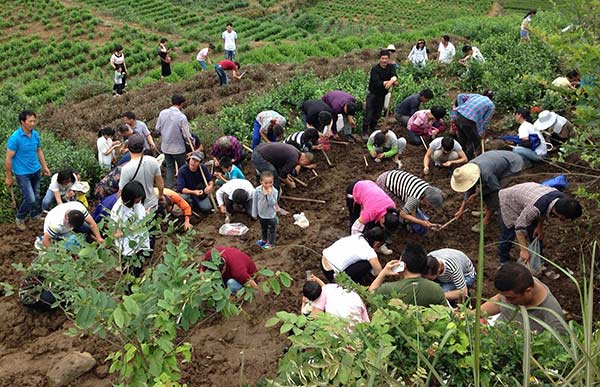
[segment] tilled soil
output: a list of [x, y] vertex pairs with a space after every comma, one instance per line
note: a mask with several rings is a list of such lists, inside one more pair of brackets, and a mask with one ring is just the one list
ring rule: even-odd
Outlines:
[[[242, 237], [221, 237], [217, 231], [223, 220], [222, 216], [215, 215], [193, 220], [198, 231], [197, 242], [207, 249], [214, 245], [231, 245], [248, 252], [260, 267], [286, 271], [295, 279], [291, 287], [278, 296], [262, 295], [253, 303], [244, 306], [242, 315], [227, 320], [217, 317], [207, 319], [188, 332], [181, 333], [194, 347], [192, 362], [182, 365], [183, 381], [192, 386], [235, 386], [275, 375], [278, 360], [286, 344], [285, 338], [279, 335], [278, 330], [265, 328], [263, 324], [279, 310], [299, 311], [301, 291], [306, 269], [320, 274], [320, 254], [321, 250], [348, 233], [348, 217], [344, 196], [346, 184], [353, 179], [375, 179], [382, 172], [393, 167], [391, 162], [373, 163], [361, 144], [334, 145], [329, 155], [335, 166], [329, 168], [321, 154], [316, 152], [319, 177], [311, 180], [313, 175], [303, 171], [300, 178], [310, 184], [284, 193], [292, 196], [325, 200], [326, 204], [307, 203], [283, 200], [279, 204], [292, 213], [281, 218], [276, 249], [262, 252], [255, 244], [260, 232], [259, 224], [241, 216], [233, 219], [250, 225], [250, 231]], [[99, 96], [89, 100], [49, 110], [42, 117], [44, 124], [72, 138], [86, 136], [92, 144], [97, 128], [120, 120], [119, 113], [130, 108], [143, 117], [155, 117], [157, 112], [168, 105], [168, 96], [176, 92], [184, 92], [192, 102], [191, 111], [215, 112], [223, 104], [238, 101], [284, 75], [307, 68], [326, 68], [322, 76], [343, 65], [368, 67], [374, 60], [373, 52], [358, 52], [347, 58], [326, 60], [326, 66], [268, 65], [261, 83], [247, 80], [225, 90], [214, 90], [214, 80], [204, 75], [195, 80], [174, 85], [156, 84], [118, 100], [108, 96]], [[21, 306], [16, 296], [0, 299], [0, 386], [47, 386], [46, 371], [59, 359], [71, 350], [89, 351], [98, 362], [97, 368], [70, 384], [74, 386], [109, 386], [111, 381], [104, 358], [115, 347], [94, 337], [70, 338], [64, 334], [72, 324], [61, 312], [42, 314], [29, 311]], [[581, 253], [589, 255], [591, 241], [597, 238], [598, 211], [592, 202], [583, 201], [584, 215], [575, 222], [561, 223], [555, 219], [547, 222], [545, 254], [563, 266], [574, 270], [576, 278], [581, 279]], [[421, 237], [402, 230], [395, 235], [392, 246], [394, 255], [380, 257], [383, 264], [389, 259], [395, 259], [408, 241], [420, 241], [429, 250], [447, 247], [460, 249], [476, 262], [479, 236], [469, 230], [478, 220], [466, 214], [443, 232], [429, 232]], [[20, 276], [11, 265], [15, 263], [29, 264], [34, 257], [33, 240], [43, 227], [40, 222], [30, 224], [27, 232], [18, 232], [13, 225], [0, 225], [0, 266], [1, 280], [18, 286]], [[449, 171], [435, 168], [426, 179], [449, 195], [442, 208], [435, 211], [426, 209], [434, 222], [444, 223], [451, 218], [462, 200], [462, 195], [452, 192], [449, 185]], [[500, 235], [498, 217], [494, 216], [485, 236], [484, 296], [494, 294], [493, 277], [497, 264], [496, 243]], [[564, 275], [554, 281], [543, 278], [563, 307], [575, 320], [581, 316], [577, 289]], [[511, 184], [529, 181], [540, 182], [562, 171], [550, 164], [540, 164], [511, 179]], [[402, 158], [405, 169], [421, 177], [423, 148], [409, 145]], [[598, 181], [584, 175], [572, 175], [571, 190], [582, 184], [588, 184], [588, 189], [599, 191]], [[291, 214], [303, 212], [311, 223], [306, 230], [293, 225]], [[509, 119], [495, 119], [496, 134], [502, 129]], [[391, 119], [382, 123], [403, 134]], [[490, 141], [485, 149], [501, 146], [497, 141]], [[573, 172], [586, 174], [585, 169], [569, 166]], [[244, 167], [247, 176], [251, 176], [251, 164]], [[362, 155], [367, 155], [369, 166], [365, 166]]]

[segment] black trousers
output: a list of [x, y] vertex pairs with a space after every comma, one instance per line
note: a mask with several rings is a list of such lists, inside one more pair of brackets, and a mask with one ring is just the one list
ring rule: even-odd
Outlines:
[[457, 129], [457, 136], [459, 142], [463, 148], [465, 153], [469, 160], [473, 159], [475, 155], [475, 151], [480, 147], [480, 137], [478, 132], [476, 123], [473, 121], [466, 118], [459, 113], [457, 115], [455, 122]]
[[371, 133], [376, 129], [377, 123], [381, 115], [383, 108], [385, 99], [385, 95], [382, 96], [378, 96], [368, 92], [366, 99], [366, 107], [363, 118], [363, 127], [362, 129], [363, 135], [367, 135]]
[[223, 200], [224, 206], [225, 204], [226, 209], [229, 214], [238, 213], [246, 213], [250, 216], [251, 216], [252, 210], [252, 202], [251, 198], [247, 201], [246, 201], [244, 205], [235, 204], [234, 202], [225, 195], [224, 194]]
[[355, 180], [351, 181], [348, 185], [346, 189], [346, 204], [349, 212], [350, 224], [350, 230], [354, 223], [360, 216], [361, 206], [356, 204], [352, 195], [353, 189], [355, 185], [359, 180]]
[[[362, 285], [366, 286], [370, 285], [374, 278], [371, 273], [371, 264], [365, 260], [361, 260], [347, 267], [344, 271], [353, 281]], [[328, 283], [335, 283], [334, 270], [326, 270], [322, 267], [323, 273], [326, 278]]]
[[261, 227], [261, 239], [268, 242], [269, 244], [274, 245], [276, 241], [276, 218], [269, 219], [265, 219], [258, 217]]

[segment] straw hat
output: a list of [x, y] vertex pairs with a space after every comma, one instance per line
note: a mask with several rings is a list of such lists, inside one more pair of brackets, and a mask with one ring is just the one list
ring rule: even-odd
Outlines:
[[478, 180], [480, 176], [480, 170], [479, 166], [473, 163], [468, 163], [454, 170], [451, 180], [450, 184], [452, 189], [457, 192], [464, 192], [468, 190], [473, 187]]
[[396, 49], [395, 45], [391, 44], [389, 44], [386, 49], [390, 51], [395, 52], [396, 50]]
[[534, 126], [537, 130], [544, 130], [549, 128], [554, 125], [557, 119], [557, 114], [551, 111], [545, 110], [538, 115], [538, 119], [535, 121]]
[[85, 194], [86, 193], [90, 190], [90, 186], [88, 182], [76, 182], [71, 186], [71, 190], [74, 191], [81, 192]]

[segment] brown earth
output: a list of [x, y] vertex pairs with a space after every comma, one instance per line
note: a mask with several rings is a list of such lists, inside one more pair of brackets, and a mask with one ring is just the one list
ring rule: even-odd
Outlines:
[[[218, 214], [194, 221], [199, 232], [198, 241], [205, 249], [215, 245], [233, 245], [251, 254], [260, 267], [287, 271], [295, 280], [291, 288], [276, 297], [271, 295], [261, 296], [252, 305], [245, 305], [240, 316], [226, 320], [217, 317], [204, 321], [185, 334], [194, 347], [193, 362], [183, 365], [183, 381], [192, 386], [237, 386], [244, 382], [253, 383], [262, 377], [274, 375], [279, 357], [287, 342], [276, 330], [264, 328], [264, 322], [279, 310], [298, 311], [301, 289], [306, 269], [320, 274], [320, 250], [347, 234], [348, 214], [345, 208], [344, 189], [349, 181], [356, 178], [373, 178], [393, 165], [388, 163], [364, 165], [361, 155], [366, 155], [364, 148], [357, 145], [335, 145], [329, 155], [335, 166], [328, 168], [321, 154], [317, 153], [319, 178], [309, 181], [312, 176], [305, 172], [299, 177], [310, 184], [285, 193], [294, 196], [326, 200], [326, 205], [282, 200], [281, 205], [292, 213], [304, 212], [312, 225], [305, 230], [294, 225], [291, 216], [281, 218], [277, 248], [264, 253], [254, 243], [260, 232], [258, 224], [241, 217], [235, 219], [250, 225], [250, 232], [241, 238], [219, 236], [217, 231], [223, 220]], [[65, 106], [52, 108], [42, 115], [42, 126], [56, 129], [69, 138], [86, 137], [91, 144], [99, 127], [119, 121], [119, 113], [132, 108], [152, 125], [158, 111], [168, 105], [168, 96], [176, 92], [185, 93], [190, 104], [186, 111], [189, 117], [212, 114], [225, 104], [241, 101], [247, 96], [275, 85], [274, 81], [311, 68], [323, 77], [347, 67], [366, 67], [375, 62], [373, 52], [366, 51], [335, 59], [315, 59], [305, 65], [263, 65], [261, 71], [249, 71], [248, 78], [227, 88], [217, 88], [211, 74], [201, 74], [192, 80], [174, 85], [159, 83], [117, 99], [105, 95]], [[89, 351], [99, 363], [94, 370], [73, 382], [70, 386], [108, 386], [112, 380], [106, 376], [105, 356], [115, 347], [94, 337], [70, 338], [63, 335], [72, 324], [62, 313], [38, 314], [23, 308], [14, 295], [0, 300], [0, 386], [47, 386], [45, 374], [54, 362], [72, 350]], [[584, 217], [572, 223], [561, 223], [554, 219], [546, 226], [546, 255], [561, 265], [574, 271], [577, 278], [581, 279], [582, 268], [580, 253], [589, 254], [591, 242], [598, 238], [599, 213], [592, 202], [584, 201]], [[466, 214], [445, 232], [429, 232], [424, 236], [416, 236], [405, 231], [396, 234], [392, 246], [394, 254], [381, 260], [396, 258], [407, 241], [420, 241], [430, 250], [446, 247], [460, 249], [475, 261], [477, 256], [478, 236], [469, 230], [476, 220]], [[0, 225], [0, 271], [3, 280], [16, 286], [20, 276], [10, 265], [16, 263], [29, 264], [34, 256], [32, 244], [42, 225], [30, 224], [28, 232], [17, 232], [13, 225]], [[449, 194], [441, 210], [427, 210], [433, 221], [443, 223], [450, 219], [463, 198], [450, 190], [448, 171], [436, 169], [426, 179]], [[496, 215], [486, 232], [484, 293], [487, 297], [493, 294], [493, 274], [497, 266], [496, 243], [499, 237], [498, 219]], [[563, 276], [555, 281], [544, 279], [563, 307], [575, 318], [580, 317], [577, 289]], [[511, 183], [543, 180], [562, 171], [550, 164], [541, 164], [512, 179]], [[405, 169], [421, 176], [423, 148], [409, 145], [402, 158]], [[600, 191], [597, 178], [580, 175], [571, 175], [571, 189], [582, 183], [595, 191]], [[496, 134], [510, 122], [510, 117], [499, 117], [493, 122], [492, 135]], [[562, 165], [575, 173], [587, 174], [591, 172], [579, 167]], [[383, 123], [402, 133], [392, 119]], [[499, 141], [491, 141], [485, 146], [488, 150], [499, 146]], [[246, 175], [251, 177], [251, 165], [245, 164]]]

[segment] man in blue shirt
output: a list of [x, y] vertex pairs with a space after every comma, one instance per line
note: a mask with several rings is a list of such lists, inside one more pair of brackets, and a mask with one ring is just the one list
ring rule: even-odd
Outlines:
[[5, 183], [8, 188], [12, 187], [13, 183], [12, 172], [15, 176], [22, 193], [23, 200], [16, 214], [16, 225], [19, 230], [26, 230], [25, 220], [28, 215], [33, 219], [40, 219], [40, 208], [39, 204], [40, 198], [40, 182], [42, 169], [45, 176], [50, 176], [51, 174], [46, 162], [41, 146], [41, 140], [38, 132], [34, 129], [36, 121], [36, 114], [32, 111], [26, 110], [19, 113], [19, 119], [21, 126], [8, 138], [7, 145], [7, 151], [5, 161]]
[[184, 199], [194, 207], [204, 213], [209, 213], [212, 209], [211, 203], [208, 197], [212, 192], [214, 187], [213, 177], [206, 166], [202, 163], [204, 159], [203, 154], [198, 151], [192, 153], [187, 165], [185, 165], [178, 170], [177, 179], [177, 190]]

